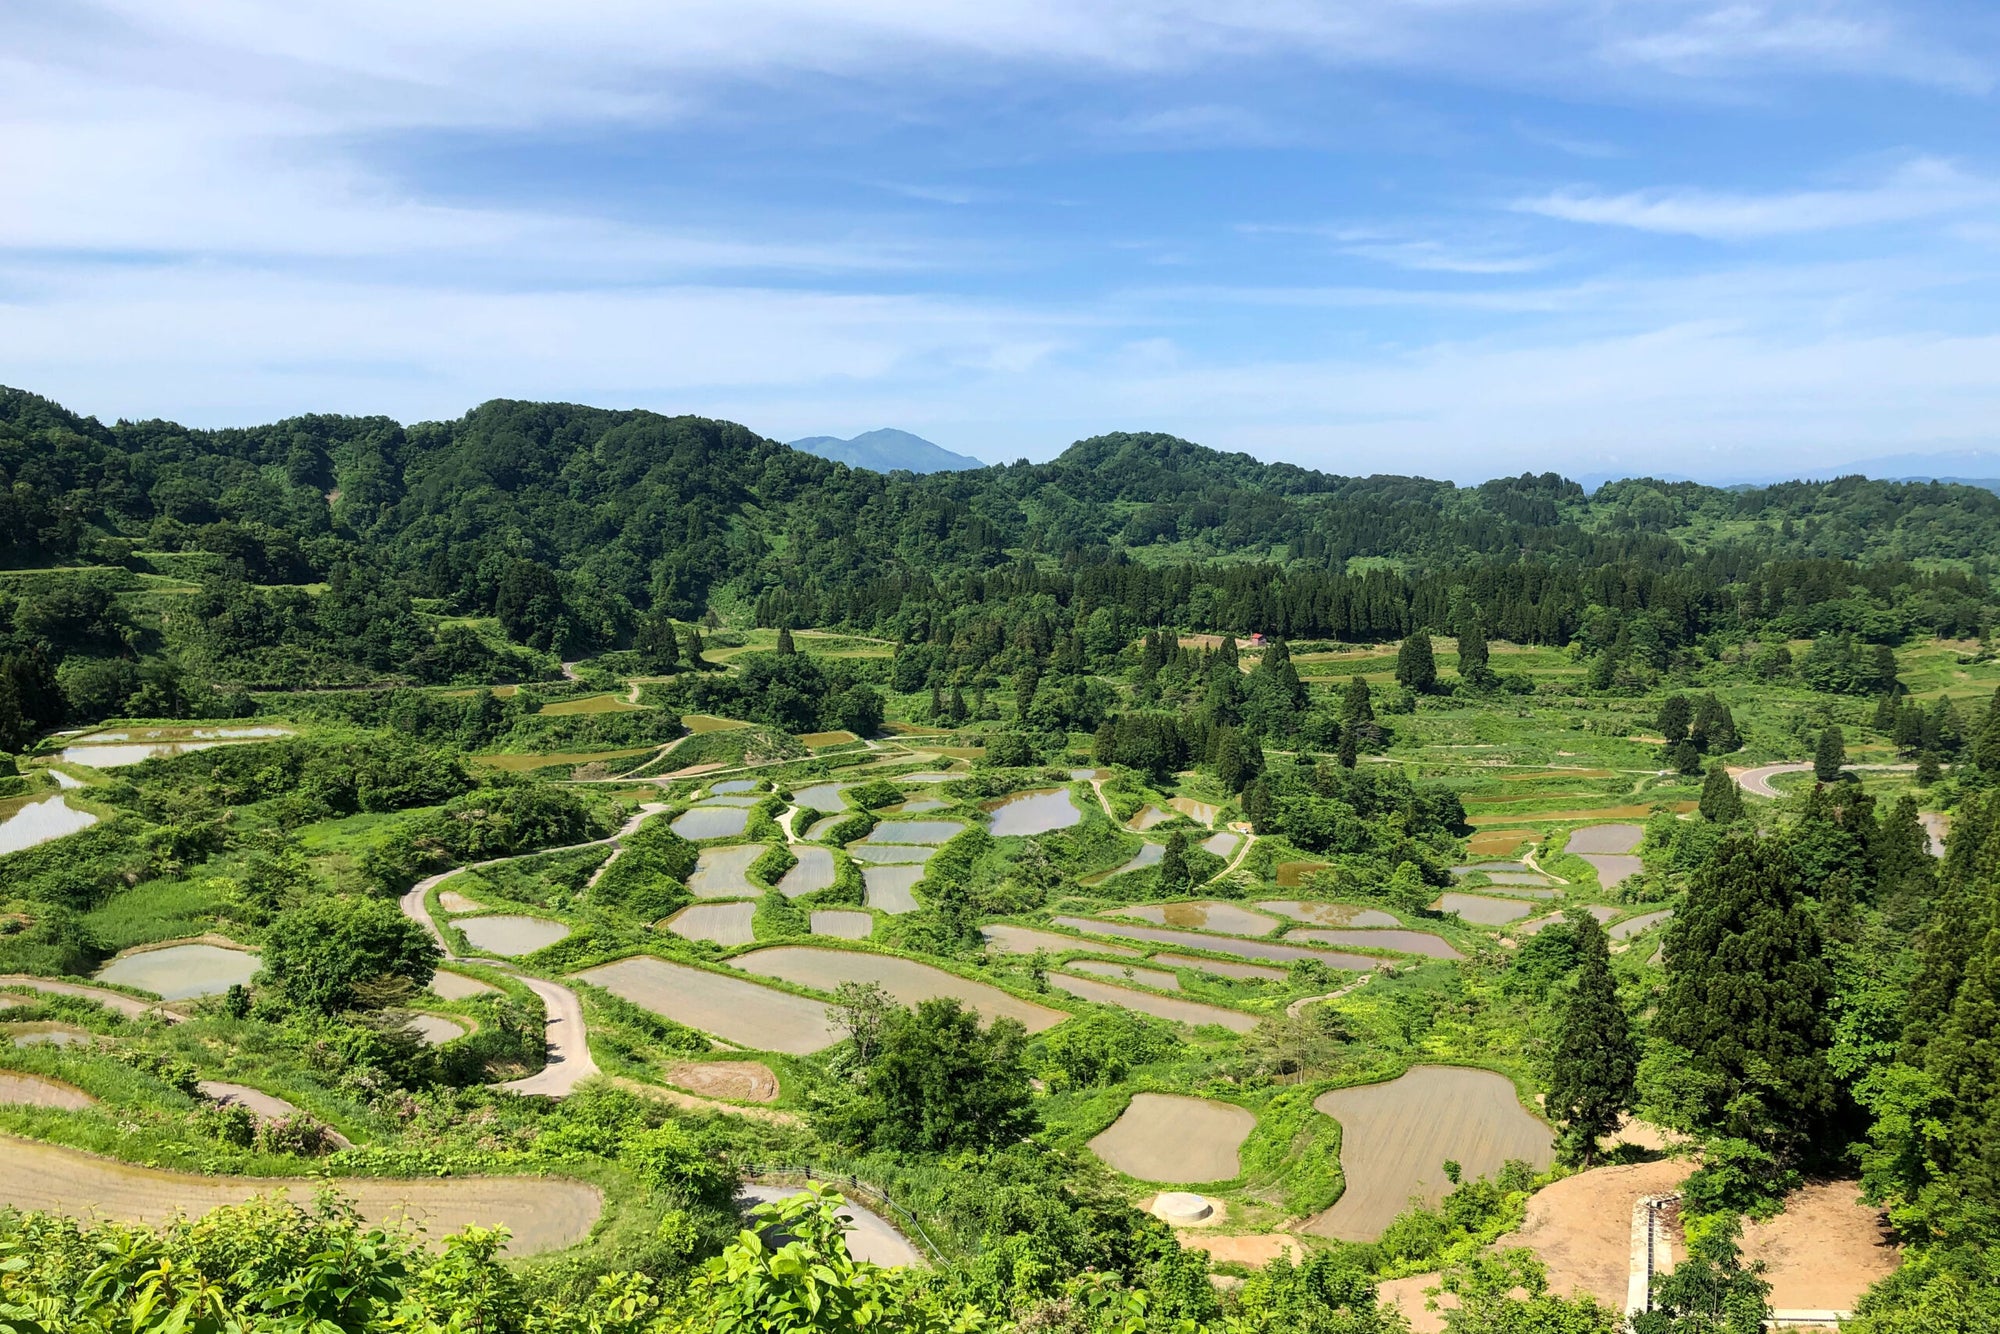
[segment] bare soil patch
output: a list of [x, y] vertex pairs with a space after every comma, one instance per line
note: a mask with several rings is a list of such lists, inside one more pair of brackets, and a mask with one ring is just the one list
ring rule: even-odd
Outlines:
[[1768, 1267], [1764, 1277], [1773, 1285], [1769, 1300], [1774, 1309], [1853, 1310], [1863, 1291], [1898, 1267], [1901, 1257], [1880, 1210], [1860, 1202], [1859, 1182], [1850, 1179], [1807, 1184], [1788, 1198], [1784, 1212], [1769, 1221], [1746, 1223], [1741, 1250], [1746, 1261], [1763, 1261]]
[[1596, 1168], [1556, 1182], [1530, 1198], [1521, 1228], [1498, 1239], [1499, 1247], [1529, 1247], [1547, 1264], [1552, 1288], [1564, 1297], [1587, 1293], [1610, 1306], [1623, 1309], [1631, 1261], [1631, 1215], [1640, 1197], [1674, 1192], [1693, 1169], [1691, 1161], [1664, 1161]]
[[1194, 1183], [1229, 1180], [1241, 1174], [1239, 1148], [1256, 1124], [1254, 1115], [1241, 1107], [1205, 1099], [1175, 1095], [1138, 1093], [1113, 1125], [1088, 1142], [1091, 1151], [1112, 1167], [1140, 1180], [1180, 1183]]
[[1488, 1071], [1448, 1066], [1417, 1066], [1394, 1081], [1332, 1091], [1315, 1100], [1314, 1107], [1342, 1124], [1341, 1164], [1347, 1181], [1340, 1200], [1305, 1225], [1308, 1231], [1346, 1241], [1373, 1241], [1414, 1196], [1433, 1206], [1450, 1188], [1441, 1163], [1458, 1160], [1467, 1178], [1493, 1175], [1510, 1159], [1522, 1159], [1539, 1169], [1553, 1161], [1550, 1128], [1523, 1109], [1511, 1080]]
[[[308, 1203], [320, 1182], [296, 1179], [193, 1176], [138, 1167], [59, 1146], [9, 1138], [1, 1142], [9, 1168], [0, 1178], [0, 1206], [102, 1217], [153, 1225], [179, 1214], [197, 1216], [223, 1205], [241, 1203], [256, 1196], [284, 1192], [297, 1202]], [[505, 1253], [520, 1257], [565, 1248], [584, 1239], [602, 1214], [603, 1194], [595, 1185], [559, 1178], [458, 1176], [446, 1179], [340, 1178], [331, 1183], [372, 1223], [407, 1221], [423, 1229], [430, 1243], [470, 1225], [507, 1227], [512, 1235]]]
[[1305, 1248], [1297, 1238], [1283, 1233], [1237, 1235], [1216, 1235], [1188, 1229], [1175, 1230], [1177, 1239], [1184, 1248], [1205, 1251], [1215, 1263], [1239, 1263], [1255, 1268], [1261, 1268], [1282, 1256], [1295, 1263], [1304, 1259]]
[[665, 1077], [669, 1083], [702, 1095], [736, 1102], [773, 1103], [779, 1095], [779, 1081], [767, 1065], [752, 1061], [715, 1061], [711, 1062], [684, 1062], [669, 1068]]
[[1408, 1320], [1412, 1334], [1442, 1334], [1445, 1328], [1443, 1311], [1456, 1308], [1459, 1303], [1455, 1294], [1441, 1292], [1436, 1299], [1438, 1310], [1429, 1309], [1426, 1290], [1439, 1284], [1441, 1275], [1435, 1271], [1382, 1282], [1378, 1286], [1378, 1305], [1400, 1310]]

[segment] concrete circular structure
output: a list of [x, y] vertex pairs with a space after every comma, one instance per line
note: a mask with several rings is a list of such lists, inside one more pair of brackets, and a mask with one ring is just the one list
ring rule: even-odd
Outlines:
[[1215, 1212], [1214, 1203], [1203, 1196], [1192, 1192], [1173, 1191], [1161, 1193], [1153, 1202], [1151, 1212], [1160, 1219], [1176, 1226], [1191, 1226], [1211, 1221]]

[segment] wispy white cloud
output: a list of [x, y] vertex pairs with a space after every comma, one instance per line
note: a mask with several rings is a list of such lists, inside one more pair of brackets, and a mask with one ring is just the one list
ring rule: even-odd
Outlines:
[[1989, 52], [1984, 60], [1906, 29], [1885, 7], [1811, 0], [1779, 3], [1688, 6], [1665, 26], [1610, 36], [1601, 52], [1611, 62], [1647, 66], [1679, 76], [1701, 78], [1736, 75], [1755, 68], [1817, 69], [1874, 75], [1982, 92], [1994, 86], [1994, 67]]
[[1971, 174], [1949, 161], [1927, 157], [1908, 162], [1877, 182], [1859, 186], [1768, 194], [1737, 194], [1694, 189], [1659, 189], [1608, 194], [1579, 187], [1514, 201], [1515, 210], [1567, 221], [1724, 240], [1748, 240], [1936, 218], [2000, 206], [2000, 181]]

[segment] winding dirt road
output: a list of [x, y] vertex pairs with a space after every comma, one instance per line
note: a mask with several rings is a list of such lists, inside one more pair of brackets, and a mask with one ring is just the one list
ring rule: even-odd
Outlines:
[[[520, 1094], [565, 1098], [582, 1082], [600, 1073], [589, 1050], [581, 1003], [573, 991], [557, 983], [519, 973], [518, 980], [541, 998], [545, 1006], [547, 1054], [545, 1067], [534, 1075], [494, 1085], [499, 1089]], [[399, 901], [403, 915], [423, 926], [440, 948], [446, 962], [458, 960], [425, 904], [430, 890], [459, 873], [519, 859], [512, 857], [487, 860], [442, 872], [417, 882]], [[615, 849], [606, 866], [622, 852], [622, 840], [632, 835], [646, 820], [671, 808], [666, 803], [645, 803], [621, 828], [606, 838], [555, 849], [547, 849], [520, 856], [537, 856], [609, 845]], [[512, 968], [486, 959], [489, 966]], [[592, 878], [592, 885], [603, 870], [602, 866]]]

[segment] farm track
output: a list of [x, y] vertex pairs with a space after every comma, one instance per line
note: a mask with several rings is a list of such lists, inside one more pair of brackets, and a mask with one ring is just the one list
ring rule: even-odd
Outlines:
[[94, 1001], [128, 1019], [138, 1019], [154, 1014], [170, 1023], [180, 1022], [184, 1017], [162, 1007], [160, 1003], [142, 1000], [105, 988], [22, 974], [0, 975], [0, 987], [24, 987], [45, 993], [72, 996]]
[[[581, 1082], [599, 1073], [588, 1047], [587, 1030], [580, 1002], [572, 990], [554, 982], [518, 973], [519, 980], [542, 999], [545, 1008], [548, 1052], [544, 1068], [534, 1075], [492, 1086], [508, 1092], [561, 1098], [569, 1096]], [[456, 875], [530, 856], [538, 856], [610, 845], [615, 849], [606, 866], [622, 851], [622, 840], [632, 835], [648, 819], [668, 809], [664, 803], [646, 803], [620, 829], [607, 838], [510, 857], [490, 859], [445, 871], [417, 882], [398, 902], [404, 915], [424, 927], [444, 954], [444, 962], [483, 962], [515, 972], [512, 964], [487, 960], [467, 960], [453, 954], [444, 933], [425, 907], [429, 891]]]
[[[1731, 771], [1741, 787], [1748, 794], [1775, 799], [1784, 795], [1771, 785], [1771, 779], [1784, 774], [1810, 772], [1816, 767], [1811, 761], [1773, 764]], [[1889, 772], [1909, 772], [1915, 769], [1915, 764], [1857, 764], [1844, 767], [1856, 771]]]

